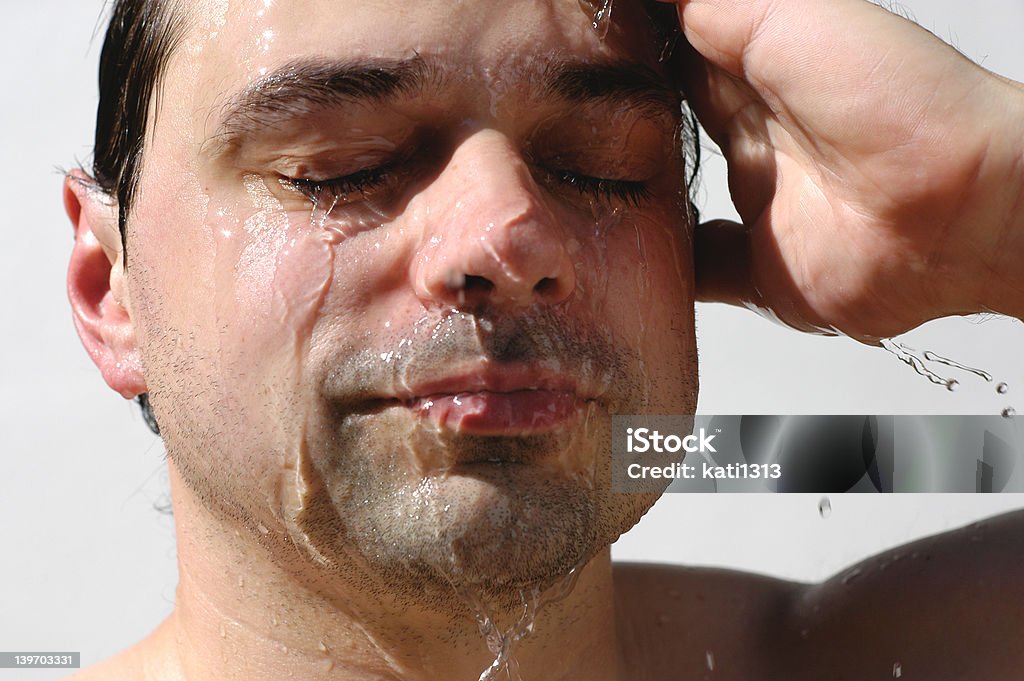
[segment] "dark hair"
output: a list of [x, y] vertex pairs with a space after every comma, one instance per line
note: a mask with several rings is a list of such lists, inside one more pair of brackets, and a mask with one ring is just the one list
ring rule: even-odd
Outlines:
[[[99, 97], [95, 133], [92, 176], [98, 186], [109, 196], [117, 199], [119, 228], [126, 267], [127, 263], [127, 223], [138, 181], [151, 104], [154, 97], [159, 98], [159, 82], [171, 54], [186, 33], [185, 13], [172, 11], [167, 0], [115, 0], [104, 40], [99, 67]], [[158, 435], [159, 429], [147, 397], [144, 393], [137, 399], [147, 425]]]
[[[144, 150], [150, 111], [157, 112], [160, 92], [159, 84], [171, 54], [184, 38], [188, 27], [185, 12], [172, 0], [114, 0], [100, 58], [99, 75], [99, 99], [95, 132], [92, 176], [101, 190], [117, 201], [119, 229], [126, 268], [128, 259], [127, 224], [138, 182]], [[668, 58], [682, 40], [674, 7], [664, 3], [646, 2], [653, 23], [657, 40], [664, 43], [663, 56]], [[696, 118], [690, 113], [682, 142], [687, 158], [687, 187], [692, 195], [699, 166], [699, 148]], [[146, 424], [159, 436], [159, 428], [146, 393], [137, 398]], [[696, 209], [690, 201], [691, 214], [696, 220]]]
[[154, 97], [159, 98], [159, 82], [171, 54], [186, 33], [185, 13], [170, 11], [168, 0], [115, 0], [100, 56], [99, 79], [99, 100], [94, 141], [93, 178], [107, 194], [117, 199], [122, 247], [126, 248], [127, 221], [138, 182], [151, 104]]

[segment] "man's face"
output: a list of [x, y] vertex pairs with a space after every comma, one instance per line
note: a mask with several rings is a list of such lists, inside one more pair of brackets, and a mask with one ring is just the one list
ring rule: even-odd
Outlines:
[[207, 506], [239, 520], [273, 546], [294, 542], [308, 558], [295, 571], [334, 570], [346, 578], [428, 598], [446, 583], [512, 588], [567, 572], [630, 527], [654, 500], [610, 492], [610, 415], [614, 413], [686, 413], [695, 407], [696, 379], [689, 227], [685, 221], [678, 113], [641, 9], [620, 3], [604, 40], [592, 26], [593, 11], [573, 0], [472, 0], [462, 1], [213, 0], [195, 11], [188, 40], [177, 49], [166, 73], [128, 237], [131, 302], [151, 397], [173, 464]]

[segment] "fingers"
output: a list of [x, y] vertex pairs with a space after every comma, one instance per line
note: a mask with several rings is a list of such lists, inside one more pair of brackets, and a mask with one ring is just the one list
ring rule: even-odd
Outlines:
[[699, 225], [695, 231], [695, 271], [697, 300], [703, 302], [718, 302], [736, 305], [759, 304], [758, 296], [752, 283], [750, 249], [748, 231], [743, 225], [725, 220], [715, 220]]

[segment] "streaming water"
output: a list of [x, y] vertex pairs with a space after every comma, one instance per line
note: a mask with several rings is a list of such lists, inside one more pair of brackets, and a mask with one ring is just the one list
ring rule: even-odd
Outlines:
[[883, 339], [881, 342], [882, 347], [892, 354], [898, 359], [912, 368], [920, 375], [925, 377], [931, 382], [948, 388], [949, 383], [951, 379], [947, 378], [936, 373], [927, 367], [923, 359], [914, 354], [914, 350], [892, 339]]
[[536, 586], [518, 591], [521, 607], [518, 616], [512, 624], [503, 628], [494, 609], [478, 591], [454, 585], [458, 594], [473, 610], [478, 627], [495, 659], [479, 676], [479, 681], [496, 681], [503, 679], [510, 681], [522, 681], [514, 651], [515, 644], [532, 634], [539, 614], [543, 608], [568, 596], [574, 588], [582, 568], [581, 564], [547, 586]]
[[606, 37], [611, 23], [611, 17], [613, 4], [613, 0], [601, 0], [601, 4], [594, 15], [592, 26], [602, 40]]
[[[883, 339], [881, 343], [882, 347], [897, 358], [933, 383], [944, 386], [948, 390], [952, 392], [957, 390], [960, 386], [960, 382], [954, 378], [943, 376], [932, 369], [927, 363], [931, 363], [946, 366], [973, 375], [988, 383], [992, 383], [996, 380], [989, 372], [969, 366], [929, 350], [922, 352], [892, 339]], [[997, 394], [1004, 395], [1008, 393], [1009, 389], [1007, 382], [999, 382], [994, 386]], [[1014, 408], [1008, 406], [1002, 410], [1001, 415], [1005, 417], [1013, 416], [1016, 412]]]
[[979, 369], [972, 368], [950, 359], [938, 355], [931, 351], [926, 351], [922, 354], [926, 360], [956, 368], [978, 376], [988, 382], [993, 382], [993, 377], [989, 373]]

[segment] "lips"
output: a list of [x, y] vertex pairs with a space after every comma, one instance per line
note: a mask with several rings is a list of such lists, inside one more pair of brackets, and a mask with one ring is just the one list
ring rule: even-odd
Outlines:
[[423, 382], [413, 387], [408, 394], [397, 396], [403, 405], [436, 428], [467, 434], [501, 436], [519, 436], [548, 432], [569, 422], [591, 396], [582, 394], [574, 377], [533, 367], [488, 366], [454, 373], [437, 379]]
[[477, 435], [527, 435], [550, 431], [568, 420], [577, 413], [580, 402], [575, 392], [540, 389], [524, 389], [507, 392], [482, 391], [451, 394], [437, 394], [413, 400], [411, 407], [422, 418], [426, 419], [437, 428]]

